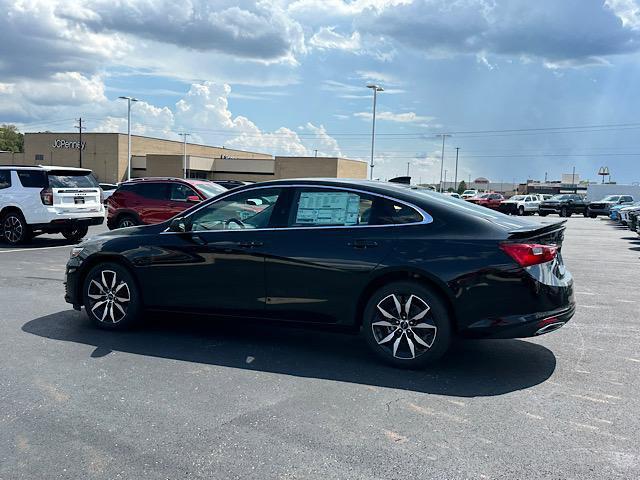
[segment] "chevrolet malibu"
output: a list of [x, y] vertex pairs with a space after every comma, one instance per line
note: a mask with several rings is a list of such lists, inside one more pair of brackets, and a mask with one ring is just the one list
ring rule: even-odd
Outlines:
[[79, 310], [83, 307], [91, 320], [102, 328], [116, 330], [132, 326], [144, 311], [186, 312], [234, 318], [239, 322], [247, 318], [328, 325], [359, 331], [374, 354], [399, 367], [421, 367], [443, 356], [455, 336], [498, 338], [528, 337], [550, 332], [564, 325], [575, 313], [572, 276], [564, 266], [561, 253], [564, 229], [563, 223], [542, 224], [508, 216], [447, 196], [392, 183], [310, 179], [273, 181], [241, 187], [201, 203], [160, 224], [125, 228], [95, 236], [73, 249], [66, 270], [66, 300]]

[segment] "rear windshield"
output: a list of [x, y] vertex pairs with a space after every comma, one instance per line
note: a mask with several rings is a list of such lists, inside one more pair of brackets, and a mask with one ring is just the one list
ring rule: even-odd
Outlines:
[[54, 188], [85, 188], [98, 187], [98, 183], [92, 173], [87, 174], [86, 172], [68, 171], [50, 171], [48, 175], [49, 183], [49, 187]]
[[616, 202], [619, 200], [620, 196], [616, 195], [610, 195], [601, 200], [604, 201]]
[[512, 196], [509, 200], [517, 201], [521, 200], [524, 200], [525, 196], [519, 195], [515, 195], [517, 196]]

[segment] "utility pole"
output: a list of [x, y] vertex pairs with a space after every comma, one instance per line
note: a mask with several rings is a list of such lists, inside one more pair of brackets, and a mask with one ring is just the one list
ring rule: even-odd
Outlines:
[[436, 137], [442, 137], [442, 146], [441, 161], [440, 182], [440, 192], [442, 192], [443, 187], [442, 183], [443, 179], [444, 159], [444, 153], [445, 143], [446, 137], [450, 137], [452, 135], [448, 134], [443, 134], [445, 133], [436, 135]]
[[441, 189], [441, 193], [444, 188], [446, 191], [446, 181], [447, 175], [447, 171], [445, 168], [444, 173], [444, 184]]
[[187, 136], [190, 136], [190, 134], [185, 132], [178, 134], [183, 137], [183, 178], [187, 180], [187, 159], [186, 148], [187, 144], [186, 142]]
[[572, 175], [572, 184], [574, 188], [574, 193], [577, 193], [577, 186], [575, 180], [575, 165], [573, 166]]
[[410, 174], [410, 162], [407, 162], [407, 176], [411, 175]]
[[317, 157], [318, 150], [316, 148], [314, 151], [314, 157]]
[[374, 158], [374, 152], [375, 130], [376, 108], [377, 96], [377, 92], [381, 92], [385, 90], [378, 85], [372, 84], [366, 86], [373, 90], [373, 100], [372, 123], [372, 127], [371, 150], [370, 173], [370, 179], [373, 180]]
[[82, 134], [82, 131], [85, 127], [82, 126], [82, 119], [81, 116], [78, 120], [78, 125], [74, 127], [79, 129], [79, 167], [82, 168], [83, 156]]
[[458, 167], [458, 160], [460, 147], [456, 147], [456, 157], [455, 170], [454, 189], [456, 189], [457, 191], [458, 185], [457, 181]]

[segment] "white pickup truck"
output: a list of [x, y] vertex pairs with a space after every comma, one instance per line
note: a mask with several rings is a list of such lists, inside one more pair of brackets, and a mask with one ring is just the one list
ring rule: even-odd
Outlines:
[[544, 198], [540, 195], [534, 194], [528, 194], [524, 195], [515, 195], [501, 202], [499, 209], [502, 213], [522, 215], [533, 214], [537, 213], [541, 202]]

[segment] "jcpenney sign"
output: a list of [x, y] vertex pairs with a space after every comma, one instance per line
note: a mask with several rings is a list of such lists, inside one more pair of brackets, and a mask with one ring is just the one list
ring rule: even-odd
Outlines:
[[86, 147], [86, 142], [70, 141], [62, 139], [57, 139], [52, 143], [53, 148], [76, 149], [80, 149], [84, 150]]

